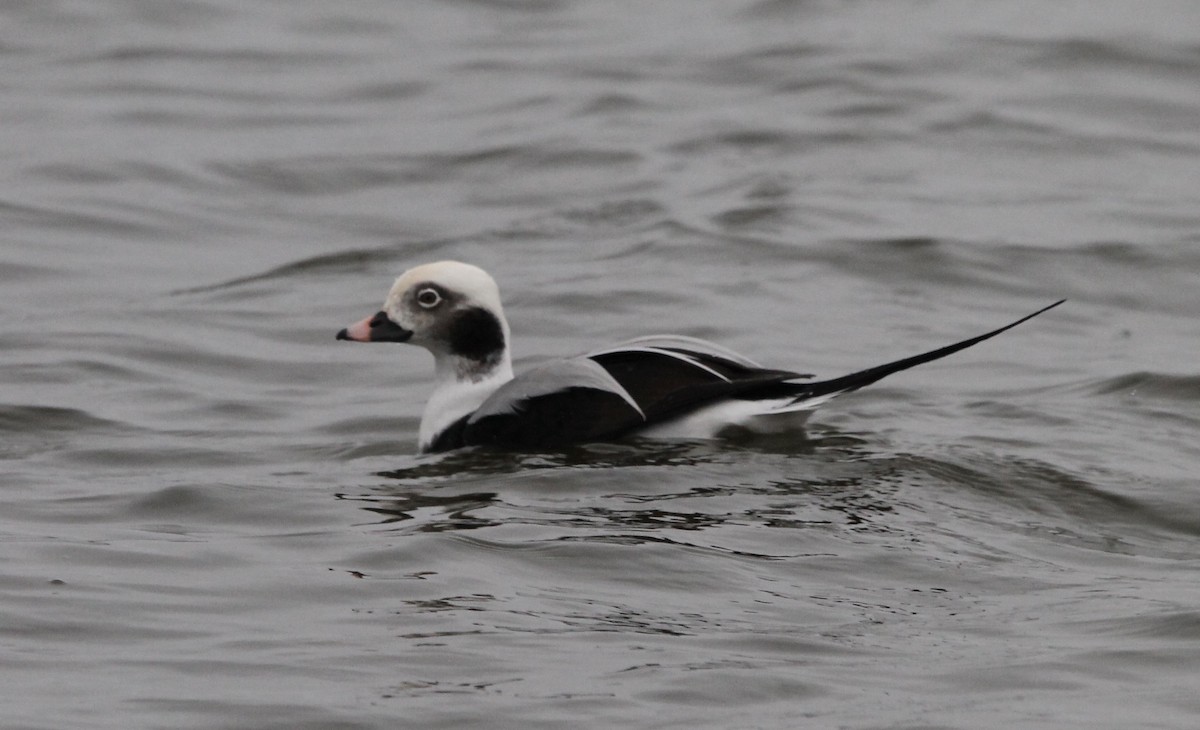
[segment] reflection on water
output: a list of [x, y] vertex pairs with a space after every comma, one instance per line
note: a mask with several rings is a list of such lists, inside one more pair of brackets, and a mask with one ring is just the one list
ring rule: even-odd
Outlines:
[[[687, 545], [672, 533], [703, 531], [727, 526], [787, 528], [847, 527], [852, 530], [887, 531], [885, 515], [893, 510], [892, 502], [899, 480], [892, 459], [871, 455], [857, 437], [827, 432], [788, 453], [766, 448], [753, 452], [723, 442], [676, 442], [643, 440], [622, 444], [594, 444], [543, 454], [508, 454], [478, 449], [415, 458], [413, 466], [379, 473], [391, 481], [359, 494], [341, 494], [339, 498], [366, 503], [365, 510], [385, 516], [384, 524], [406, 521], [403, 531], [452, 531], [520, 524], [563, 528], [540, 539], [555, 540], [594, 540], [630, 544], [649, 540]], [[478, 492], [481, 485], [496, 487], [498, 491]]]
[[496, 500], [496, 493], [473, 493], [448, 495], [444, 496], [414, 492], [400, 496], [390, 497], [336, 495], [340, 499], [368, 503], [362, 509], [384, 516], [383, 524], [415, 519], [419, 511], [426, 510], [438, 512], [436, 520], [419, 522], [414, 529], [432, 532], [475, 529], [497, 525], [496, 521], [482, 519], [467, 513], [487, 506]]
[[[475, 449], [412, 458], [412, 465], [378, 473], [388, 481], [356, 494], [338, 494], [339, 499], [359, 502], [402, 532], [474, 530], [521, 524], [562, 529], [541, 534], [540, 540], [595, 540], [627, 544], [654, 541], [693, 545], [676, 533], [714, 530], [727, 526], [802, 529], [834, 529], [845, 533], [902, 534], [923, 510], [920, 500], [906, 493], [913, 489], [943, 497], [953, 493], [956, 518], [1091, 549], [1124, 554], [1150, 551], [1169, 534], [1196, 535], [1200, 522], [1107, 489], [1036, 459], [969, 453], [934, 456], [877, 452], [863, 437], [826, 430], [790, 453], [762, 446], [755, 451], [721, 442], [666, 442], [649, 440], [580, 446], [557, 452], [517, 454]], [[1071, 526], [1095, 522], [1094, 531]]]

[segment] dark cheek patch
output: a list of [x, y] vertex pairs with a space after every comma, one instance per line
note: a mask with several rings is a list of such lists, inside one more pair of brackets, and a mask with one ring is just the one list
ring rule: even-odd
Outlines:
[[452, 353], [474, 361], [485, 362], [499, 357], [505, 346], [503, 331], [498, 318], [487, 310], [472, 307], [456, 314], [448, 324], [448, 339]]

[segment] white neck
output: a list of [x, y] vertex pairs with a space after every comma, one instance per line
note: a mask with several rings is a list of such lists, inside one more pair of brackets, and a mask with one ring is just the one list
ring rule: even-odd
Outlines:
[[510, 357], [506, 347], [500, 360], [484, 374], [466, 367], [459, 357], [451, 355], [435, 355], [435, 386], [425, 407], [419, 430], [419, 448], [423, 451], [427, 450], [437, 435], [460, 418], [475, 411], [495, 390], [512, 379], [513, 375]]

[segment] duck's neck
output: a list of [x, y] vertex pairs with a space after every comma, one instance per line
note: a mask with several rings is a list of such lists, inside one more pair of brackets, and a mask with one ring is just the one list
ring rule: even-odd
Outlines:
[[485, 363], [449, 354], [435, 355], [435, 385], [423, 413], [419, 431], [419, 449], [427, 451], [440, 433], [463, 417], [473, 412], [498, 388], [513, 378], [510, 356], [506, 347], [498, 357], [490, 357]]

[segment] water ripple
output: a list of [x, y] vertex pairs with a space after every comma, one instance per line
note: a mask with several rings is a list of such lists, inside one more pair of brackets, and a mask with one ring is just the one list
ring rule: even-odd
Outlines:
[[[397, 727], [645, 727], [835, 726], [1194, 726], [1197, 502], [1200, 222], [1196, 194], [1200, 6], [1187, 2], [816, 3], [803, 0], [676, 0], [627, 6], [592, 0], [460, 0], [436, 3], [236, 3], [226, 0], [4, 3], [0, 119], [9, 153], [0, 183], [6, 242], [0, 262], [0, 381], [8, 389], [0, 413], [4, 721], [13, 727], [173, 726]], [[377, 306], [393, 276], [412, 264], [449, 257], [475, 262], [494, 272], [503, 290], [520, 366], [653, 330], [712, 337], [765, 362], [831, 374], [909, 353], [1065, 296], [1069, 307], [971, 353], [839, 400], [818, 412], [808, 437], [714, 444], [622, 442], [548, 453], [412, 455], [431, 368], [417, 348], [341, 347], [332, 333]]]
[[1200, 375], [1182, 375], [1148, 372], [1134, 372], [1113, 377], [1089, 385], [1088, 390], [1097, 395], [1122, 395], [1132, 398], [1145, 398], [1166, 400], [1173, 403], [1179, 401], [1200, 401]]

